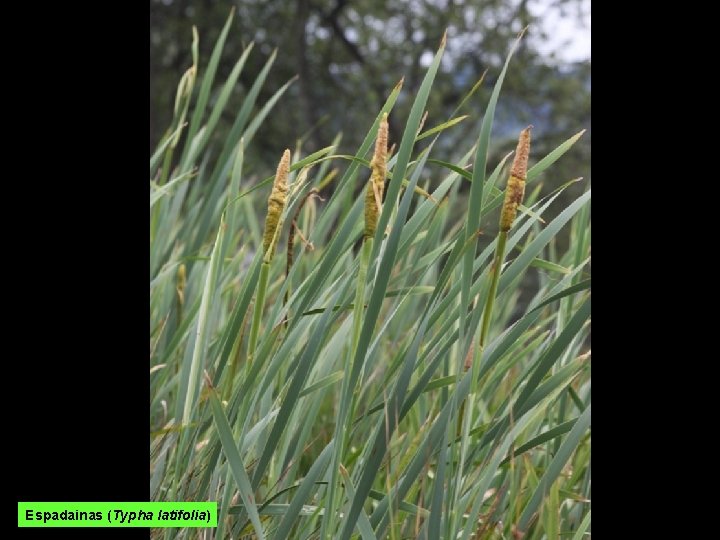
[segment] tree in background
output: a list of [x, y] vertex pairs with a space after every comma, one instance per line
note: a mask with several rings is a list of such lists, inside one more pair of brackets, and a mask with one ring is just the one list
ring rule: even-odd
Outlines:
[[510, 64], [496, 118], [495, 131], [501, 141], [507, 133], [507, 143], [491, 149], [492, 159], [512, 149], [512, 135], [529, 123], [534, 124], [537, 155], [542, 155], [582, 128], [589, 131], [553, 171], [558, 178], [547, 179], [551, 186], [567, 181], [580, 170], [589, 176], [590, 122], [590, 62], [563, 64], [537, 50], [547, 39], [537, 14], [544, 9], [562, 9], [568, 17], [580, 17], [589, 3], [582, 0], [482, 0], [355, 0], [245, 0], [233, 3], [211, 0], [151, 0], [150, 13], [151, 36], [150, 61], [151, 97], [150, 145], [153, 149], [170, 122], [176, 86], [181, 74], [191, 63], [190, 46], [192, 25], [199, 27], [201, 66], [205, 63], [233, 4], [237, 13], [224, 50], [217, 76], [222, 81], [249, 42], [254, 40], [256, 49], [251, 56], [226, 110], [229, 116], [275, 47], [279, 53], [257, 102], [261, 106], [277, 88], [292, 78], [298, 76], [254, 140], [252, 152], [248, 155], [248, 167], [262, 163], [263, 174], [280, 151], [300, 138], [306, 152], [328, 145], [339, 132], [344, 132], [340, 150], [354, 150], [360, 142], [350, 126], [365, 126], [400, 78], [404, 77], [403, 92], [390, 122], [390, 140], [396, 142], [423, 73], [446, 28], [448, 32], [447, 51], [427, 107], [429, 113], [426, 128], [445, 121], [471, 87], [488, 70], [477, 96], [466, 103], [460, 113], [471, 116], [442, 137], [448, 146], [477, 132], [487, 98], [513, 40], [524, 26], [530, 27], [514, 62]]

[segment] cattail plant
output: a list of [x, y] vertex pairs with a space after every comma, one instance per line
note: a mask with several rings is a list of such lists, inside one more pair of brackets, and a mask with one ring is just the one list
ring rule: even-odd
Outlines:
[[365, 206], [364, 210], [365, 222], [363, 240], [354, 307], [353, 332], [353, 337], [350, 357], [354, 354], [359, 337], [363, 318], [362, 313], [364, 305], [365, 284], [369, 262], [373, 247], [375, 234], [379, 217], [382, 207], [382, 200], [387, 172], [388, 117], [386, 112], [381, 120], [378, 130], [374, 153], [371, 163], [371, 176], [366, 189]]
[[251, 365], [256, 345], [268, 281], [270, 266], [276, 249], [277, 243], [282, 227], [282, 214], [287, 202], [288, 186], [287, 182], [291, 157], [290, 150], [286, 149], [278, 165], [271, 193], [268, 202], [268, 206], [263, 237], [263, 261], [261, 267], [258, 287], [248, 346], [248, 369]]
[[287, 180], [289, 172], [290, 156], [290, 150], [286, 149], [277, 168], [276, 174], [271, 193], [268, 202], [268, 209], [266, 217], [263, 239], [263, 249], [264, 257], [263, 262], [268, 264], [272, 261], [281, 227], [281, 221], [282, 213], [286, 204], [288, 188], [287, 184]]
[[[493, 117], [510, 57], [498, 74], [474, 147], [466, 135], [450, 138], [479, 81], [447, 118], [428, 99], [443, 59], [444, 39], [423, 79], [399, 112], [395, 107], [402, 90], [398, 84], [365, 126], [343, 125], [362, 135], [362, 144], [349, 154], [336, 154], [340, 141], [309, 155], [302, 141], [294, 152], [285, 151], [274, 178], [258, 160], [257, 149], [247, 151], [258, 177], [244, 175], [244, 150], [293, 81], [278, 89], [265, 107], [256, 105], [275, 54], [247, 93], [229, 132], [216, 119], [227, 116], [226, 98], [234, 92], [249, 46], [221, 87], [214, 83], [223, 43], [231, 28], [228, 20], [208, 65], [197, 66], [197, 41], [192, 42], [198, 89], [188, 94], [195, 73], [190, 72], [182, 82], [170, 136], [164, 136], [150, 160], [151, 259], [150, 280], [150, 500], [217, 500], [217, 538], [318, 539], [443, 538], [585, 538], [590, 531], [591, 477], [590, 456], [591, 385], [589, 367], [590, 295], [590, 189], [574, 196], [560, 173], [539, 176], [572, 149], [583, 133], [577, 133], [543, 156], [533, 154], [534, 167], [528, 168], [530, 130], [523, 130], [511, 170], [509, 155], [490, 166]], [[398, 150], [389, 167], [388, 114], [403, 115], [410, 104], [405, 128], [397, 133]], [[478, 251], [476, 238], [490, 217], [500, 220], [496, 243]], [[525, 271], [540, 269], [532, 298], [519, 300]], [[153, 537], [183, 538], [183, 529], [157, 530]], [[177, 132], [177, 160], [162, 164]], [[287, 279], [275, 293], [270, 278], [283, 272]], [[537, 180], [538, 192], [524, 194], [524, 183]], [[265, 228], [256, 210], [267, 205]], [[426, 109], [431, 129], [420, 128]], [[187, 99], [191, 117], [183, 132]], [[505, 252], [520, 254], [505, 265]], [[560, 211], [545, 223], [548, 209]], [[415, 147], [430, 135], [434, 143]], [[510, 179], [501, 191], [501, 173]], [[290, 183], [290, 163], [297, 172]], [[317, 192], [327, 201], [316, 205]]]
[[[474, 344], [469, 349], [464, 362], [465, 371], [471, 370], [475, 356], [482, 354], [490, 324], [501, 269], [504, 259], [508, 233], [515, 219], [518, 208], [522, 202], [524, 195], [530, 144], [530, 131], [533, 126], [529, 126], [521, 131], [505, 193], [500, 218], [499, 230], [494, 258], [491, 269], [491, 283], [483, 313], [480, 334], [478, 341], [478, 348], [476, 352]], [[457, 435], [461, 436], [466, 404], [463, 402], [460, 407], [457, 425]]]
[[335, 527], [335, 510], [338, 504], [336, 491], [341, 457], [349, 431], [345, 429], [345, 417], [354, 410], [358, 394], [348, 386], [349, 374], [352, 368], [351, 363], [356, 351], [362, 327], [367, 272], [373, 248], [379, 215], [382, 210], [382, 200], [387, 172], [388, 140], [388, 115], [384, 112], [379, 125], [373, 157], [371, 161], [371, 175], [366, 189], [364, 213], [365, 221], [353, 313], [353, 330], [351, 346], [347, 358], [342, 395], [344, 401], [351, 395], [351, 404], [349, 408], [337, 423], [335, 429], [335, 445], [328, 492], [328, 500], [329, 506], [322, 524], [321, 538], [332, 538]]
[[502, 265], [504, 261], [507, 235], [515, 219], [519, 205], [521, 204], [524, 196], [530, 145], [530, 132], [533, 126], [527, 126], [520, 134], [506, 189], [500, 217], [500, 225], [495, 255], [491, 271], [491, 283], [483, 316], [478, 344], [481, 352], [485, 344], [490, 323]]
[[374, 239], [379, 214], [382, 204], [382, 200], [384, 189], [385, 178], [387, 170], [387, 150], [388, 128], [387, 113], [385, 113], [381, 120], [376, 141], [375, 149], [371, 164], [372, 174], [366, 190], [365, 211], [365, 219], [364, 240]]

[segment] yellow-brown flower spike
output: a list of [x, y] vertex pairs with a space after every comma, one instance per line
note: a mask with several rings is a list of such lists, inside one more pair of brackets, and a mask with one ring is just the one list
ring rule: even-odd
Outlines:
[[268, 262], [272, 259], [277, 241], [278, 225], [287, 200], [288, 187], [287, 182], [291, 156], [289, 149], [286, 149], [282, 157], [278, 166], [272, 190], [268, 202], [268, 207], [263, 238], [263, 250], [265, 257]]
[[519, 140], [507, 185], [500, 220], [500, 231], [505, 232], [509, 231], [516, 216], [518, 207], [522, 202], [524, 195], [530, 144], [530, 131], [533, 126], [529, 126], [520, 133]]
[[382, 201], [387, 170], [387, 158], [388, 128], [387, 113], [384, 113], [379, 126], [374, 153], [371, 163], [372, 174], [366, 191], [365, 210], [365, 229], [364, 234], [365, 238], [373, 238], [377, 227], [377, 223]]

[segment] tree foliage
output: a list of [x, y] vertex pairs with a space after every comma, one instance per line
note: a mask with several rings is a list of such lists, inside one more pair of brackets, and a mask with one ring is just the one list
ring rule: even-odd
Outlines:
[[[563, 64], [537, 50], [547, 38], [530, 0], [402, 0], [389, 2], [376, 0], [244, 0], [235, 4], [236, 14], [218, 69], [218, 78], [225, 79], [245, 47], [252, 41], [257, 50], [251, 55], [225, 111], [226, 125], [274, 48], [280, 51], [257, 102], [260, 107], [280, 86], [297, 75], [297, 79], [258, 134], [247, 164], [262, 163], [263, 175], [280, 151], [301, 138], [304, 150], [313, 151], [328, 145], [339, 132], [343, 132], [341, 148], [350, 149], [359, 145], [359, 134], [348, 130], [348, 126], [362, 125], [381, 105], [397, 82], [404, 77], [403, 90], [390, 125], [390, 142], [396, 142], [424, 72], [444, 32], [448, 29], [448, 46], [428, 106], [427, 128], [445, 121], [468, 90], [488, 70], [483, 84], [458, 114], [471, 115], [448, 134], [446, 144], [450, 147], [476, 132], [483, 115], [482, 104], [486, 103], [509, 47], [518, 33], [528, 25], [527, 34], [507, 75], [495, 125], [497, 146], [490, 149], [496, 156], [512, 149], [512, 138], [525, 124], [534, 123], [539, 155], [557, 146], [572, 131], [590, 127], [590, 62]], [[192, 24], [197, 26], [201, 39], [200, 47], [201, 65], [205, 62], [233, 4], [219, 1], [152, 0], [150, 13], [151, 35], [151, 108], [150, 145], [152, 149], [169, 125], [178, 78], [191, 63]], [[590, 135], [589, 131], [548, 181], [554, 185], [570, 180], [568, 175], [589, 162]], [[583, 0], [552, 0], [535, 4], [562, 9], [568, 17], [578, 17]]]

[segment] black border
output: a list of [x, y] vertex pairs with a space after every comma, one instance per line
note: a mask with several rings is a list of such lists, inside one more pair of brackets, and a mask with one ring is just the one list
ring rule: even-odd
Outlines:
[[[29, 4], [24, 13], [4, 13], [5, 26], [16, 26], [6, 45], [10, 65], [4, 83], [15, 94], [8, 98], [12, 149], [5, 161], [17, 163], [5, 177], [5, 229], [9, 243], [4, 260], [7, 311], [6, 342], [16, 345], [5, 350], [4, 362], [14, 376], [6, 376], [6, 410], [11, 411], [11, 428], [3, 443], [13, 453], [7, 474], [15, 479], [16, 501], [147, 501], [149, 496], [148, 423], [148, 311], [147, 270], [149, 266], [147, 188], [147, 48], [148, 24], [145, 4]], [[149, 529], [17, 529], [10, 536], [148, 538]]]
[[[12, 455], [6, 474], [15, 480], [16, 501], [140, 501], [149, 499], [147, 269], [149, 265], [146, 144], [149, 32], [145, 4], [62, 4], [30, 5], [24, 13], [4, 11], [4, 23], [15, 31], [8, 36], [5, 59], [6, 147], [3, 173], [5, 313], [5, 399], [10, 425], [3, 443]], [[659, 49], [663, 25], [622, 7], [593, 2], [593, 125], [592, 171], [596, 178], [593, 208], [595, 303], [593, 313], [595, 408], [593, 421], [594, 515], [592, 527], [596, 533], [641, 530], [648, 535], [654, 523], [669, 531], [667, 518], [635, 520], [641, 500], [656, 491], [668, 494], [675, 488], [664, 483], [668, 475], [652, 461], [646, 444], [674, 422], [660, 412], [671, 404], [661, 402], [655, 422], [646, 422], [650, 389], [677, 388], [647, 377], [650, 363], [665, 373], [667, 350], [654, 354], [653, 346], [663, 349], [675, 331], [652, 320], [658, 301], [682, 294], [674, 288], [681, 270], [669, 229], [684, 228], [681, 218], [671, 214], [681, 203], [656, 199], [667, 188], [680, 195], [688, 183], [678, 184], [669, 153], [678, 142], [665, 122], [686, 99], [676, 93], [658, 101], [656, 95], [678, 85], [680, 67], [652, 64], [674, 56]], [[15, 529], [12, 537], [95, 537], [148, 538], [148, 529]], [[671, 270], [662, 274], [666, 289], [650, 286], [663, 266]], [[628, 477], [636, 481], [637, 489], [628, 493]], [[673, 309], [666, 305], [656, 316]], [[103, 356], [111, 343], [112, 356]]]

